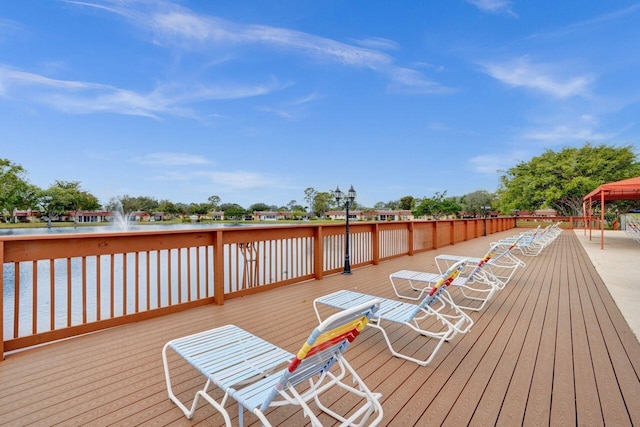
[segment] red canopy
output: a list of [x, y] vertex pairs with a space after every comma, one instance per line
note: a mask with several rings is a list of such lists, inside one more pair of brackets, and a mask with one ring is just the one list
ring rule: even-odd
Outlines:
[[[636, 200], [640, 199], [640, 177], [636, 177], [628, 179], [601, 185], [583, 198], [583, 213], [586, 217], [586, 205], [589, 204], [589, 216], [591, 216], [591, 207], [593, 203], [599, 201], [601, 208], [601, 249], [604, 249], [604, 205], [605, 201], [624, 200]], [[589, 222], [591, 231], [591, 220]]]
[[591, 200], [597, 200], [604, 196], [604, 201], [619, 200], [633, 200], [640, 199], [640, 177], [637, 177], [601, 185], [583, 198], [584, 201]]

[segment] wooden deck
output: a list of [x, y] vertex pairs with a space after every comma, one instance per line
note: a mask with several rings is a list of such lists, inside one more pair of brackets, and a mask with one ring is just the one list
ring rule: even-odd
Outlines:
[[[527, 267], [519, 271], [507, 288], [499, 292], [483, 312], [471, 314], [475, 322], [471, 332], [446, 344], [430, 365], [423, 367], [391, 357], [380, 334], [367, 328], [346, 356], [372, 389], [383, 394], [384, 425], [408, 426], [415, 425], [534, 425], [640, 425], [640, 346], [573, 232], [565, 232], [537, 258], [526, 258]], [[374, 266], [354, 269], [351, 276], [337, 275], [252, 296], [227, 301], [224, 306], [208, 306], [116, 328], [8, 355], [0, 365], [0, 425], [223, 425], [222, 419], [210, 406], [203, 406], [190, 422], [167, 397], [161, 359], [161, 348], [169, 339], [232, 323], [295, 353], [316, 323], [312, 306], [313, 298], [340, 289], [352, 289], [380, 296], [394, 297], [387, 275], [401, 269], [436, 271], [433, 259], [438, 252], [479, 256], [486, 251], [489, 242], [515, 233], [510, 231], [409, 257], [403, 257]], [[177, 367], [177, 380], [185, 395], [201, 385], [201, 377], [187, 365]], [[294, 411], [282, 407], [271, 414], [275, 425], [301, 425], [305, 421]], [[410, 351], [430, 342], [425, 338], [411, 340], [400, 331], [392, 336]], [[256, 418], [246, 413], [245, 420], [249, 425]]]

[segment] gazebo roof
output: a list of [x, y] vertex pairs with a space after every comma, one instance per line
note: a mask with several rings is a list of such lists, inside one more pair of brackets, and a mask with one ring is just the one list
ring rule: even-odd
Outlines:
[[627, 179], [615, 182], [607, 183], [600, 186], [582, 198], [584, 201], [593, 200], [600, 200], [604, 196], [604, 201], [619, 200], [635, 200], [640, 199], [640, 176], [633, 178]]

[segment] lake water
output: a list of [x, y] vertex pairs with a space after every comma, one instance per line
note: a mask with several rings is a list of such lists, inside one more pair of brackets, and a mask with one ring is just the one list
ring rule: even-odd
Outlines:
[[[71, 324], [81, 324], [83, 312], [82, 300], [87, 300], [86, 310], [89, 322], [98, 319], [98, 303], [103, 313], [111, 311], [110, 300], [114, 299], [115, 315], [122, 315], [123, 310], [130, 313], [136, 310], [132, 296], [136, 291], [136, 277], [133, 267], [123, 271], [123, 264], [134, 265], [136, 261], [136, 253], [119, 254], [112, 258], [108, 255], [100, 256], [100, 269], [97, 265], [97, 257], [87, 257], [85, 274], [87, 284], [86, 295], [82, 292], [83, 267], [81, 258], [72, 259], [69, 266], [64, 259], [55, 260], [55, 327], [63, 327], [70, 320], [66, 311], [71, 310]], [[167, 283], [178, 281], [178, 256], [183, 266], [182, 276], [197, 277], [196, 265], [200, 266], [200, 277], [204, 278], [208, 270], [209, 283], [191, 284], [191, 292], [195, 295], [199, 287], [203, 294], [213, 286], [213, 247], [209, 252], [190, 250], [181, 252], [164, 250], [157, 253], [142, 253], [139, 260], [140, 272], [146, 272], [148, 262], [150, 274], [149, 279], [143, 273], [137, 278], [141, 283], [140, 289], [141, 311], [166, 306], [170, 297], [174, 301], [178, 300], [178, 293], [187, 294], [186, 279], [181, 289], [174, 287], [168, 292]], [[37, 261], [37, 302], [38, 312], [36, 328], [38, 332], [49, 330], [52, 305], [50, 285], [52, 271], [48, 260]], [[33, 285], [32, 281], [33, 263], [20, 263], [19, 319], [19, 336], [29, 335], [33, 326], [32, 309]], [[22, 228], [0, 230], [0, 236], [88, 233], [94, 232], [105, 233], [123, 231], [111, 226], [80, 226], [78, 227]], [[13, 285], [16, 273], [14, 263], [6, 263], [4, 267], [4, 339], [12, 338], [15, 316], [15, 290]], [[264, 223], [252, 224], [212, 224], [131, 225], [126, 231], [193, 229], [210, 229], [214, 228], [265, 225]], [[240, 269], [231, 271], [229, 277], [225, 277], [225, 291], [235, 279], [237, 274], [244, 274], [245, 265], [241, 262]], [[165, 266], [171, 264], [171, 280], [165, 268], [157, 278], [156, 273], [158, 264]], [[147, 280], [154, 285], [158, 280], [161, 284], [160, 296], [153, 285], [147, 290], [145, 285]], [[235, 252], [231, 251], [231, 260], [224, 260], [229, 264], [235, 264]], [[96, 301], [99, 275], [101, 302]], [[112, 274], [116, 283], [113, 291], [109, 286]], [[186, 271], [188, 256], [191, 262], [191, 271]], [[71, 293], [67, 289], [67, 284], [71, 281]], [[306, 251], [313, 251], [310, 246]]]
[[[102, 233], [130, 231], [161, 230], [190, 229], [205, 229], [227, 227], [235, 227], [267, 225], [263, 223], [259, 223], [255, 224], [245, 223], [232, 224], [228, 223], [184, 224], [146, 224], [142, 225], [134, 223], [129, 225], [126, 230], [111, 225], [95, 226], [81, 226], [41, 228], [16, 228], [0, 229], [0, 237], [4, 236], [19, 235], [41, 235], [97, 232]], [[268, 225], [287, 225], [285, 224], [273, 224], [269, 223]]]

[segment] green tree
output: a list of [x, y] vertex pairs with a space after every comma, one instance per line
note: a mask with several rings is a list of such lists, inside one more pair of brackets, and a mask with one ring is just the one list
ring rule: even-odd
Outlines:
[[157, 210], [166, 214], [174, 215], [180, 212], [177, 209], [175, 204], [169, 200], [164, 199], [159, 202], [158, 210], [157, 208]]
[[206, 215], [210, 210], [210, 204], [208, 203], [190, 203], [189, 206], [189, 214], [191, 214]]
[[415, 206], [415, 200], [413, 196], [405, 196], [400, 199], [399, 204], [399, 209], [404, 210], [412, 210]]
[[458, 202], [456, 197], [446, 197], [446, 191], [441, 193], [436, 191], [434, 197], [430, 198], [426, 197], [420, 200], [419, 204], [412, 210], [413, 215], [417, 217], [426, 216], [432, 216], [437, 219], [444, 215], [457, 215], [462, 210], [462, 206]]
[[175, 207], [176, 214], [187, 215], [189, 214], [189, 209], [190, 209], [189, 205], [186, 204], [181, 202], [178, 202], [174, 204], [174, 209]]
[[419, 202], [412, 212], [412, 214], [416, 217], [432, 216], [436, 214], [437, 199], [433, 198], [423, 197]]
[[290, 203], [280, 209], [292, 212], [305, 212], [305, 207], [301, 205], [297, 204], [292, 204]]
[[54, 185], [47, 189], [39, 191], [37, 195], [37, 206], [43, 214], [43, 218], [46, 219], [48, 227], [51, 227], [51, 222], [58, 219], [64, 213], [68, 211], [68, 206], [69, 202], [68, 198], [68, 194], [66, 190], [58, 186]]
[[441, 214], [446, 216], [453, 215], [458, 217], [463, 208], [459, 201], [457, 197], [443, 197], [439, 205], [439, 209]]
[[139, 196], [121, 195], [123, 196], [112, 197], [106, 207], [107, 210], [112, 211], [118, 211], [121, 205], [123, 213], [140, 212], [152, 212], [157, 211], [160, 204], [155, 198], [147, 196]]
[[220, 204], [220, 208], [224, 213], [225, 219], [233, 219], [238, 220], [242, 219], [247, 212], [243, 207], [237, 204], [226, 203], [221, 205]]
[[491, 193], [486, 190], [478, 190], [471, 193], [464, 195], [461, 199], [463, 210], [468, 214], [472, 214], [477, 217], [482, 215], [483, 211], [483, 206], [489, 206], [491, 209], [496, 198], [495, 195]]
[[0, 214], [7, 220], [13, 215], [13, 209], [26, 209], [36, 207], [38, 193], [40, 189], [35, 186], [30, 184], [25, 178], [26, 172], [22, 166], [5, 159], [0, 158]]
[[553, 208], [562, 216], [576, 216], [582, 214], [582, 197], [602, 184], [640, 175], [640, 165], [632, 145], [617, 147], [604, 144], [595, 146], [587, 142], [582, 148], [565, 148], [558, 152], [548, 150], [527, 162], [521, 162], [507, 171], [501, 178], [501, 183], [498, 193], [500, 201], [499, 207], [502, 212], [510, 212], [515, 209], [532, 211], [541, 208]]
[[300, 205], [297, 205], [297, 201], [296, 200], [292, 200], [286, 205], [286, 209], [291, 212], [292, 212], [297, 209], [297, 207]]
[[307, 207], [313, 212], [315, 212], [313, 207], [315, 199], [317, 192], [314, 188], [310, 187], [304, 190], [305, 195], [304, 199], [307, 203]]
[[401, 208], [401, 202], [397, 200], [391, 200], [393, 201], [389, 201], [383, 204], [383, 209], [394, 210], [402, 209]]
[[209, 196], [207, 200], [210, 206], [210, 210], [213, 211], [217, 211], [218, 208], [221, 201], [221, 199], [220, 197], [216, 195]]
[[312, 211], [320, 218], [324, 216], [327, 211], [336, 206], [335, 201], [333, 197], [331, 192], [316, 192], [315, 195], [312, 206]]
[[77, 212], [84, 210], [95, 210], [101, 208], [101, 205], [98, 200], [97, 197], [82, 189], [80, 181], [66, 181], [56, 180], [50, 190], [59, 189], [62, 191], [52, 191], [48, 194], [58, 198], [57, 203], [62, 203], [66, 212], [72, 211], [76, 213], [74, 217], [74, 222], [77, 222]]
[[251, 212], [259, 211], [262, 212], [266, 211], [270, 211], [272, 210], [270, 206], [264, 203], [255, 203], [250, 206], [249, 205], [248, 211]]

